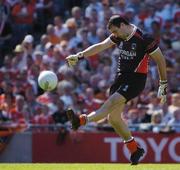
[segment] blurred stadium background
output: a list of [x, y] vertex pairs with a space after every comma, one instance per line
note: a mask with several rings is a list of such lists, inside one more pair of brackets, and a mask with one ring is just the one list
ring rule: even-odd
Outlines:
[[[126, 16], [129, 21], [137, 25], [144, 30], [151, 33], [158, 41], [167, 61], [168, 81], [169, 85], [168, 90], [168, 104], [162, 105], [157, 98], [158, 80], [158, 76], [155, 64], [151, 60], [149, 70], [148, 79], [145, 90], [139, 97], [128, 103], [124, 111], [123, 116], [139, 142], [144, 147], [147, 152], [142, 161], [150, 163], [180, 163], [180, 157], [180, 46], [180, 1], [175, 0], [62, 0], [0, 0], [0, 162], [25, 162], [29, 163], [34, 162], [98, 162], [96, 163], [104, 162], [108, 163], [115, 162], [128, 162], [129, 155], [120, 138], [116, 136], [106, 119], [100, 121], [96, 123], [91, 123], [86, 126], [81, 128], [78, 132], [73, 132], [71, 129], [65, 113], [66, 108], [70, 106], [78, 113], [88, 113], [97, 108], [107, 99], [108, 95], [109, 87], [113, 80], [116, 68], [117, 48], [111, 49], [80, 62], [76, 68], [68, 68], [65, 62], [65, 58], [69, 55], [80, 51], [93, 44], [104, 40], [109, 34], [106, 27], [109, 17], [114, 14], [120, 14]], [[57, 74], [59, 81], [57, 88], [52, 92], [44, 92], [37, 86], [37, 79], [40, 71], [51, 69]]]

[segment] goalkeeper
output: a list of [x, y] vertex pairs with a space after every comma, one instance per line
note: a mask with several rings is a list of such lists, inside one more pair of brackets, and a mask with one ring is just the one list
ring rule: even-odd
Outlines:
[[111, 35], [101, 42], [93, 45], [89, 47], [83, 51], [78, 53], [74, 55], [71, 55], [66, 58], [68, 65], [72, 67], [72, 66], [76, 65], [79, 60], [86, 58], [116, 45], [119, 50], [118, 62], [118, 66], [115, 80], [110, 89], [110, 96], [105, 102], [98, 110], [94, 111], [87, 115], [81, 114], [83, 115], [77, 116], [70, 108], [67, 111], [68, 116], [72, 124], [72, 128], [76, 130], [81, 126], [93, 121], [97, 121], [107, 116], [110, 123], [118, 135], [119, 135], [123, 138], [126, 145], [131, 154], [130, 160], [132, 165], [138, 164], [139, 160], [144, 154], [144, 149], [139, 146], [133, 137], [127, 125], [121, 117], [121, 113], [122, 113], [126, 103], [133, 98], [137, 96], [141, 93], [145, 86], [146, 79], [148, 70], [148, 61], [150, 57], [156, 62], [158, 69], [160, 79], [159, 84], [158, 96], [161, 100], [162, 104], [166, 102], [167, 77], [166, 72], [166, 66], [165, 59], [156, 41], [148, 34], [144, 33], [134, 25], [130, 23], [124, 18], [118, 15], [115, 15], [110, 18], [107, 26], [111, 34]]

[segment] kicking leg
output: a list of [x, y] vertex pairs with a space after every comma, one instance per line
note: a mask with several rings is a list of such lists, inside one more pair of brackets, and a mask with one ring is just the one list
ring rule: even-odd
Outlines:
[[123, 96], [118, 93], [114, 93], [99, 109], [93, 112], [86, 116], [87, 115], [81, 115], [80, 117], [76, 116], [72, 110], [70, 110], [67, 112], [71, 121], [73, 129], [77, 130], [80, 125], [84, 125], [88, 122], [97, 121], [107, 116], [109, 117], [109, 121], [116, 132], [119, 135], [123, 138], [127, 147], [131, 153], [131, 160], [132, 164], [138, 164], [138, 162], [141, 156], [143, 155], [144, 151], [143, 149], [139, 148], [136, 142], [132, 136], [130, 131], [127, 125], [123, 120], [121, 117], [121, 112], [123, 111], [125, 104], [126, 100]]
[[131, 159], [132, 165], [134, 165], [138, 164], [140, 157], [142, 157], [144, 153], [144, 149], [140, 148], [137, 143], [132, 136], [127, 124], [124, 121], [121, 116], [121, 114], [123, 111], [125, 104], [126, 99], [121, 95], [118, 93], [114, 93], [102, 106], [101, 108], [96, 111], [91, 113], [87, 116], [88, 121], [97, 121], [103, 118], [108, 115], [108, 119], [110, 123], [118, 135], [122, 137], [124, 140], [124, 142], [126, 145], [131, 154], [130, 161]]
[[116, 108], [119, 113], [123, 110], [119, 110], [119, 107], [120, 109], [122, 104], [123, 106], [126, 100], [126, 99], [118, 93], [115, 93], [109, 97], [105, 102], [98, 110], [94, 111], [87, 115], [82, 115], [79, 117], [71, 110], [73, 109], [68, 109], [67, 112], [68, 117], [70, 120], [72, 124], [72, 128], [75, 130], [77, 130], [80, 125], [84, 125], [89, 122], [95, 122], [100, 120], [112, 113]]
[[121, 106], [124, 106], [124, 104], [126, 100], [125, 98], [118, 93], [114, 93], [113, 95], [109, 97], [109, 99], [105, 101], [105, 102], [98, 110], [94, 111], [87, 115], [88, 122], [96, 122], [104, 118], [105, 117], [106, 117], [110, 114], [115, 110], [119, 111], [120, 114], [123, 108], [121, 110]]

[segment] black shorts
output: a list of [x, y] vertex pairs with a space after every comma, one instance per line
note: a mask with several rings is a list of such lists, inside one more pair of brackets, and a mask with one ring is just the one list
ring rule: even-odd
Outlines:
[[139, 95], [143, 90], [145, 86], [146, 80], [147, 75], [146, 74], [138, 73], [127, 73], [125, 74], [121, 74], [121, 75], [116, 77], [114, 82], [110, 88], [110, 95], [111, 95], [116, 92], [117, 92], [126, 98], [126, 102], [127, 102], [133, 98]]

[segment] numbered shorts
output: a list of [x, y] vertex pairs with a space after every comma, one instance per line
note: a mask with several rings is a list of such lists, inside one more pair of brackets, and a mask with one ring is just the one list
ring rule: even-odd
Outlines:
[[134, 98], [140, 94], [143, 90], [145, 86], [146, 80], [147, 75], [145, 74], [138, 73], [134, 73], [132, 74], [123, 74], [117, 77], [114, 82], [110, 88], [110, 95], [111, 95], [116, 92], [117, 92], [126, 98], [126, 102], [127, 102], [133, 98]]

